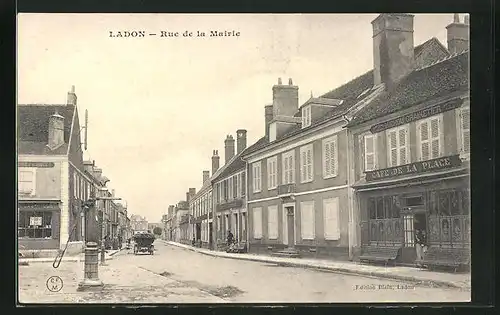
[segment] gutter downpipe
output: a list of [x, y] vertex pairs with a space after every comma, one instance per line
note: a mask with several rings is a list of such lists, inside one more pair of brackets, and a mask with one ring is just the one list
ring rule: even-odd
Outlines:
[[[349, 211], [348, 222], [348, 239], [349, 255], [349, 259], [352, 261], [354, 257], [353, 248], [356, 243], [355, 238], [355, 231], [354, 208], [353, 192], [351, 187], [354, 167], [351, 167], [352, 160], [351, 156], [353, 147], [353, 140], [350, 129], [345, 126], [343, 127], [346, 128], [347, 146], [347, 168], [348, 202]], [[344, 115], [342, 117], [346, 123], [346, 125], [351, 121]]]

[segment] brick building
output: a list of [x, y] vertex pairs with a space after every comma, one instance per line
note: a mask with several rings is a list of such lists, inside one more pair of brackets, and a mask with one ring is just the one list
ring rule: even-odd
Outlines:
[[[435, 37], [418, 46], [413, 47], [413, 36], [402, 47], [395, 45], [401, 34], [412, 34], [412, 32], [390, 33], [385, 37], [373, 37], [375, 68], [318, 98], [312, 97], [299, 107], [298, 88], [290, 80], [286, 86], [279, 79], [277, 85], [273, 86], [273, 104], [265, 107], [265, 125], [266, 135], [245, 151], [243, 158], [248, 164], [248, 183], [249, 235], [250, 251], [279, 253], [293, 256], [302, 255], [329, 256], [341, 259], [354, 259], [355, 233], [358, 223], [352, 213], [354, 208], [352, 182], [353, 141], [348, 136], [347, 124], [350, 118], [373, 102], [383, 97], [394, 87], [376, 78], [395, 76], [398, 69], [406, 67], [409, 61], [406, 56], [412, 55], [411, 64], [424, 67], [450, 55], [447, 50]], [[382, 23], [374, 23], [374, 27], [382, 28], [386, 25]], [[405, 49], [405, 54], [398, 54], [399, 49]], [[387, 64], [393, 64], [394, 68], [386, 68]], [[388, 15], [381, 15], [380, 19], [384, 20]], [[403, 20], [405, 15], [399, 15]]]
[[[415, 231], [420, 229], [426, 232], [429, 249], [425, 256], [428, 264], [437, 262], [452, 265], [469, 262], [470, 238], [469, 163], [470, 155], [468, 22], [461, 23], [457, 14], [454, 18], [454, 22], [447, 27], [448, 50], [440, 49], [437, 60], [430, 63], [419, 63], [418, 59], [422, 52], [413, 48], [413, 16], [401, 14], [383, 14], [373, 21], [375, 53], [374, 71], [370, 76], [374, 86], [382, 84], [391, 86], [352, 117], [348, 125], [352, 146], [350, 165], [354, 194], [352, 220], [360, 223], [353, 231], [352, 237], [356, 253], [366, 260], [392, 260], [403, 263], [414, 263], [416, 258], [415, 243]], [[389, 58], [382, 58], [385, 53]]]

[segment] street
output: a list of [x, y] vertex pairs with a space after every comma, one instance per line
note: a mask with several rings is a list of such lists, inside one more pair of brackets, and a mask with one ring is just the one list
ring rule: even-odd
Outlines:
[[[404, 302], [467, 301], [471, 292], [457, 289], [443, 288], [416, 287], [408, 283], [321, 271], [279, 266], [271, 264], [207, 256], [184, 249], [168, 245], [158, 240], [154, 243], [156, 250], [154, 255], [134, 255], [125, 249], [108, 261], [108, 266], [99, 267], [99, 277], [105, 284], [104, 288], [97, 292], [77, 292], [77, 286], [83, 275], [83, 263], [72, 262], [62, 263], [58, 269], [53, 269], [50, 263], [33, 263], [28, 266], [19, 266], [19, 299], [21, 303], [264, 303], [310, 303], [375, 302], [379, 303]], [[50, 276], [59, 276], [64, 282], [63, 288], [58, 292], [50, 292], [45, 284]]]

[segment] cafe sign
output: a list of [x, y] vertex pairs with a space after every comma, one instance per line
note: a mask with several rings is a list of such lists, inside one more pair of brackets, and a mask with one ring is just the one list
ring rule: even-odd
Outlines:
[[40, 168], [52, 168], [55, 166], [54, 162], [32, 162], [20, 161], [19, 163], [18, 161], [18, 166], [21, 167]]
[[443, 157], [431, 160], [417, 162], [395, 167], [378, 170], [373, 171], [365, 172], [366, 176], [366, 181], [370, 181], [389, 178], [405, 175], [409, 175], [422, 173], [446, 169], [459, 166], [461, 165], [461, 160], [458, 154], [451, 156]]
[[370, 128], [370, 132], [374, 134], [382, 131], [406, 124], [415, 121], [426, 118], [457, 108], [461, 106], [463, 101], [462, 99], [455, 99], [451, 101], [429, 107], [391, 120], [381, 123], [375, 125]]

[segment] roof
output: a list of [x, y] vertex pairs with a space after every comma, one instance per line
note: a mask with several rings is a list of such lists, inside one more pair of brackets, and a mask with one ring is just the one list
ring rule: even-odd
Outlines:
[[413, 71], [399, 83], [391, 89], [380, 95], [358, 112], [347, 126], [352, 126], [405, 109], [432, 99], [444, 96], [456, 91], [464, 91], [468, 90], [469, 82], [468, 78], [469, 74], [469, 52], [467, 51], [462, 53], [453, 55], [444, 60]]
[[[300, 123], [293, 126], [283, 135], [272, 143], [277, 143], [284, 140], [316, 127], [331, 120], [336, 117], [340, 117], [346, 114], [362, 101], [366, 99], [370, 99], [376, 93], [380, 91], [374, 87], [374, 72], [373, 69], [366, 72], [346, 83], [318, 97], [317, 99], [332, 103], [339, 100], [343, 101], [340, 105], [332, 106], [332, 109], [322, 116], [312, 120], [310, 126], [302, 129]], [[437, 45], [439, 49], [444, 48], [443, 52], [447, 57], [449, 54], [442, 44], [436, 38], [432, 38], [427, 41], [419, 45], [414, 48], [414, 55], [418, 58], [426, 49], [431, 49]], [[267, 146], [269, 142], [267, 138], [263, 137], [258, 142], [244, 151], [245, 155], [255, 152]], [[437, 57], [432, 54], [429, 56], [422, 56], [427, 60], [419, 60], [419, 64], [427, 64], [435, 62]], [[296, 116], [300, 117], [301, 114], [299, 110]], [[306, 103], [311, 101], [309, 99]]]
[[[47, 155], [51, 154], [55, 155], [66, 154], [70, 139], [71, 128], [76, 105], [49, 105], [45, 104], [41, 105], [33, 105], [35, 104], [23, 105], [18, 105], [18, 153], [23, 154], [34, 154]], [[47, 148], [48, 139], [49, 117], [57, 112], [60, 115], [64, 117], [64, 140], [65, 144], [55, 150], [51, 150]]]

